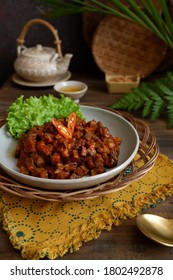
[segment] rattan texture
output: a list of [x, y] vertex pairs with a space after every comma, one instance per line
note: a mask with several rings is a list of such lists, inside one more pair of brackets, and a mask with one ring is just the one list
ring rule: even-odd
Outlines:
[[[92, 38], [96, 29], [100, 22], [106, 15], [107, 14], [101, 13], [86, 12], [84, 13], [83, 14], [83, 32], [85, 40], [89, 47], [91, 47], [92, 42]], [[115, 9], [115, 5], [111, 2], [106, 0], [101, 0], [98, 2], [102, 2], [100, 3], [105, 4]], [[142, 8], [142, 6], [140, 0], [138, 0], [134, 1], [138, 4], [138, 6]], [[157, 5], [155, 6], [158, 7], [159, 5], [158, 0], [153, 0], [153, 4]], [[128, 3], [124, 0], [120, 1], [127, 6], [128, 7], [129, 7]], [[85, 0], [83, 1], [89, 4], [89, 1]]]
[[142, 78], [146, 77], [156, 69], [160, 65], [164, 58], [167, 50], [167, 47], [165, 43], [153, 33], [134, 22], [121, 18], [114, 16], [106, 16], [100, 23], [96, 29], [93, 36], [92, 45], [92, 52], [95, 62], [102, 72], [107, 73], [111, 73], [123, 75], [138, 75]]
[[[159, 148], [156, 139], [155, 135], [151, 132], [149, 127], [147, 123], [140, 119], [135, 118], [127, 112], [117, 111], [103, 107], [102, 108], [113, 111], [120, 115], [130, 122], [134, 126], [137, 131], [139, 136], [140, 142], [139, 148], [137, 154], [128, 167], [117, 176], [110, 180], [106, 182], [99, 185], [84, 189], [65, 191], [53, 191], [42, 189], [40, 189], [21, 184], [16, 181], [12, 179], [7, 175], [0, 168], [0, 188], [10, 193], [23, 197], [31, 199], [36, 199], [48, 201], [70, 201], [90, 199], [105, 195], [114, 192], [118, 191], [124, 188], [131, 183], [141, 178], [152, 168], [159, 153]], [[0, 119], [1, 125], [5, 123], [5, 118], [3, 115]]]
[[[83, 32], [85, 40], [89, 48], [93, 47], [92, 46], [92, 42], [95, 31], [98, 26], [103, 19], [105, 18], [106, 14], [100, 13], [85, 12], [82, 16], [83, 18]], [[169, 67], [173, 65], [173, 53], [172, 49], [168, 48], [167, 48], [165, 56], [164, 55], [163, 59], [157, 68], [157, 72], [162, 72], [168, 69], [169, 69]], [[159, 0], [152, 0], [153, 4], [160, 10], [160, 4]], [[102, 2], [104, 4], [106, 4], [115, 8], [115, 7], [111, 2], [104, 0], [99, 1]], [[134, 1], [137, 3], [138, 3], [142, 10], [141, 2], [138, 0]], [[173, 10], [172, 6], [170, 4], [169, 9], [173, 11]], [[84, 1], [87, 3], [87, 0]], [[128, 3], [124, 2], [125, 3], [127, 4]]]

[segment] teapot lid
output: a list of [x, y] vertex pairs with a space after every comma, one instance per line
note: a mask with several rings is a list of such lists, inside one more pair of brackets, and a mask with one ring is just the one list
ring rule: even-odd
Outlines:
[[54, 48], [47, 47], [43, 47], [43, 46], [39, 44], [34, 47], [24, 49], [22, 53], [23, 54], [30, 57], [41, 57], [39, 56], [44, 57], [49, 57], [55, 54], [56, 52]]

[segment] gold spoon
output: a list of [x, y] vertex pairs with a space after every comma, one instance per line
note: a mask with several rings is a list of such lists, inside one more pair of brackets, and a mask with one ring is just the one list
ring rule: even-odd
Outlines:
[[148, 214], [143, 214], [139, 216], [138, 216], [136, 220], [136, 223], [141, 232], [151, 239], [159, 243], [164, 245], [173, 247], [173, 219], [167, 219], [156, 215]]

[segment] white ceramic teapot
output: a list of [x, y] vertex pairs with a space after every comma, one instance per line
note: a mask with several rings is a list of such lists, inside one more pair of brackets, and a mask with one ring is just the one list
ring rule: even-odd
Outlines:
[[[23, 28], [17, 40], [17, 57], [14, 63], [14, 68], [17, 74], [24, 79], [29, 81], [36, 82], [49, 81], [53, 80], [60, 75], [65, 74], [69, 67], [70, 61], [73, 55], [71, 54], [66, 54], [63, 58], [61, 50], [61, 42], [59, 39], [57, 30], [49, 23], [41, 19], [33, 19], [28, 22]], [[27, 32], [31, 25], [40, 23], [44, 25], [50, 29], [54, 36], [56, 48], [55, 49], [50, 47], [45, 47], [39, 44], [34, 47], [28, 48], [24, 45], [26, 32]]]

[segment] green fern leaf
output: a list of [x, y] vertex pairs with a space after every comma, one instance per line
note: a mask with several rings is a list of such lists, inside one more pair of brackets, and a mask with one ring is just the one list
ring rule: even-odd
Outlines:
[[169, 102], [173, 101], [173, 96], [165, 95], [164, 99]]
[[153, 104], [151, 115], [151, 120], [154, 121], [160, 117], [163, 107], [163, 103], [164, 104], [162, 101], [156, 100]]
[[169, 128], [173, 127], [173, 92], [172, 95], [170, 93], [166, 93], [165, 98], [167, 102], [167, 122], [168, 128]]
[[173, 92], [169, 87], [167, 83], [167, 86], [164, 82], [164, 81], [159, 80], [155, 82], [155, 83], [159, 88], [162, 92], [162, 95], [166, 95], [165, 94], [173, 96]]
[[140, 91], [140, 95], [143, 102], [139, 105], [141, 105], [139, 108], [143, 105], [143, 109], [142, 114], [143, 117], [147, 117], [150, 114], [153, 103], [153, 101], [150, 97], [149, 90], [148, 92], [148, 87], [146, 83], [142, 83], [139, 89], [137, 90]]
[[150, 99], [151, 99], [152, 103], [152, 107], [150, 107], [151, 111], [151, 115], [150, 117], [152, 121], [156, 120], [160, 115], [164, 106], [164, 102], [163, 100], [157, 92], [152, 89], [155, 88], [150, 85], [146, 85], [145, 88], [145, 90]]
[[[149, 99], [147, 103], [147, 106], [149, 107], [145, 107], [145, 114], [147, 115], [151, 114], [150, 118], [151, 118], [152, 121], [156, 120], [160, 115], [164, 106], [164, 102], [162, 98], [160, 96], [154, 89], [154, 87], [150, 84], [144, 84], [143, 88], [142, 86], [144, 92], [148, 98]], [[148, 108], [148, 112], [147, 110]]]
[[141, 83], [139, 87], [131, 90], [131, 91], [121, 98], [118, 102], [117, 102], [110, 106], [115, 109], [121, 109], [131, 111], [135, 111], [143, 107], [142, 113], [142, 117], [150, 117], [151, 120], [154, 121], [161, 116], [162, 113], [165, 109], [167, 112], [167, 124], [169, 128], [173, 127], [173, 72], [167, 72], [165, 77], [158, 79], [153, 82]]
[[167, 110], [167, 122], [168, 128], [172, 128], [173, 126], [173, 101], [172, 101], [168, 103]]
[[172, 81], [167, 77], [164, 79], [162, 79], [162, 83], [167, 87], [169, 88], [170, 92], [172, 92], [173, 95], [173, 79]]
[[144, 118], [148, 116], [151, 112], [153, 104], [154, 103], [153, 100], [149, 99], [145, 101], [147, 102], [144, 103], [144, 107], [142, 113], [142, 117], [144, 117]]
[[173, 73], [170, 71], [169, 70], [166, 74], [166, 76], [173, 84]]
[[128, 93], [123, 96], [120, 100], [110, 106], [111, 108], [116, 109], [126, 110], [130, 111], [135, 110], [136, 102], [139, 102], [140, 100], [140, 99], [136, 93], [136, 91], [135, 91]]
[[147, 93], [145, 89], [146, 85], [144, 82], [139, 88], [136, 88], [132, 90], [124, 96], [117, 102], [112, 105], [111, 107], [115, 109], [121, 109], [130, 111], [134, 110], [135, 111], [139, 109], [143, 106], [145, 105], [145, 103], [150, 99], [147, 97]]

